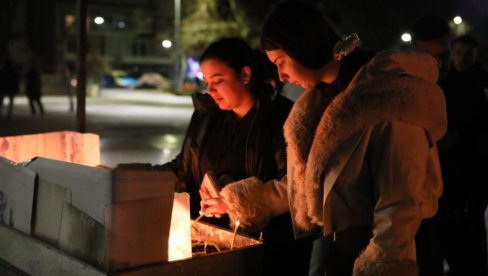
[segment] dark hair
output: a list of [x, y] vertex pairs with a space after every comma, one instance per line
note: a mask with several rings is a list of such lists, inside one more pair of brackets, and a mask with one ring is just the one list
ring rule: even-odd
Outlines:
[[439, 39], [450, 36], [450, 30], [446, 20], [436, 16], [426, 16], [420, 18], [415, 21], [411, 28], [412, 36], [414, 41], [415, 40], [430, 41]]
[[461, 43], [469, 45], [473, 47], [473, 48], [477, 48], [479, 47], [479, 43], [477, 39], [473, 36], [469, 34], [467, 34], [458, 37], [452, 40], [451, 45], [458, 44], [456, 43]]
[[263, 50], [271, 50], [282, 49], [292, 58], [308, 69], [316, 69], [321, 67], [332, 59], [332, 51], [335, 44], [341, 39], [328, 23], [317, 8], [301, 1], [293, 0], [278, 3], [268, 15], [263, 27], [261, 38], [261, 45]]
[[235, 72], [240, 74], [245, 66], [249, 66], [251, 70], [250, 88], [253, 95], [259, 97], [264, 95], [262, 94], [267, 94], [271, 95], [273, 92], [272, 88], [266, 81], [270, 79], [264, 66], [263, 60], [259, 53], [251, 48], [250, 45], [241, 38], [232, 37], [230, 38], [224, 38], [216, 41], [209, 45], [200, 58], [200, 63], [210, 59], [215, 59], [222, 62], [234, 70]]

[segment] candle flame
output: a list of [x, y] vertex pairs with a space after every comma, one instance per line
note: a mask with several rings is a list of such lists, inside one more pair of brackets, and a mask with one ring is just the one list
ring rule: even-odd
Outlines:
[[233, 233], [230, 249], [232, 250], [234, 247], [234, 243], [238, 228], [239, 228], [240, 221], [238, 218], [235, 223], [235, 227]]

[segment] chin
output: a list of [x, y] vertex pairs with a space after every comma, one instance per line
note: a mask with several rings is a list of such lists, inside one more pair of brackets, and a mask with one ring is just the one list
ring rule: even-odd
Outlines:
[[220, 104], [218, 105], [221, 110], [231, 110], [231, 108], [230, 108], [226, 105], [222, 104]]

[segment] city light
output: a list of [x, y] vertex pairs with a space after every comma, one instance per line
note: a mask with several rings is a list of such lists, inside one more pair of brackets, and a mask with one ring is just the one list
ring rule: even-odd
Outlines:
[[166, 48], [170, 48], [172, 46], [172, 42], [169, 40], [163, 40], [161, 44], [162, 44], [162, 47]]
[[401, 36], [402, 41], [405, 42], [411, 42], [411, 35], [408, 33], [403, 33]]
[[124, 21], [120, 21], [117, 23], [117, 27], [121, 29], [125, 28], [126, 25]]
[[102, 17], [96, 17], [94, 20], [94, 22], [98, 25], [100, 25], [104, 23], [104, 18]]
[[461, 24], [463, 21], [461, 17], [460, 16], [456, 16], [453, 18], [453, 22], [457, 25]]

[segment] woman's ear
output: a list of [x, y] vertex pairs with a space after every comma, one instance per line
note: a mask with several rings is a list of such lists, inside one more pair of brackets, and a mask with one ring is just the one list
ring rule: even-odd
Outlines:
[[241, 78], [243, 83], [245, 84], [249, 84], [251, 78], [252, 72], [250, 66], [244, 66], [241, 72]]

